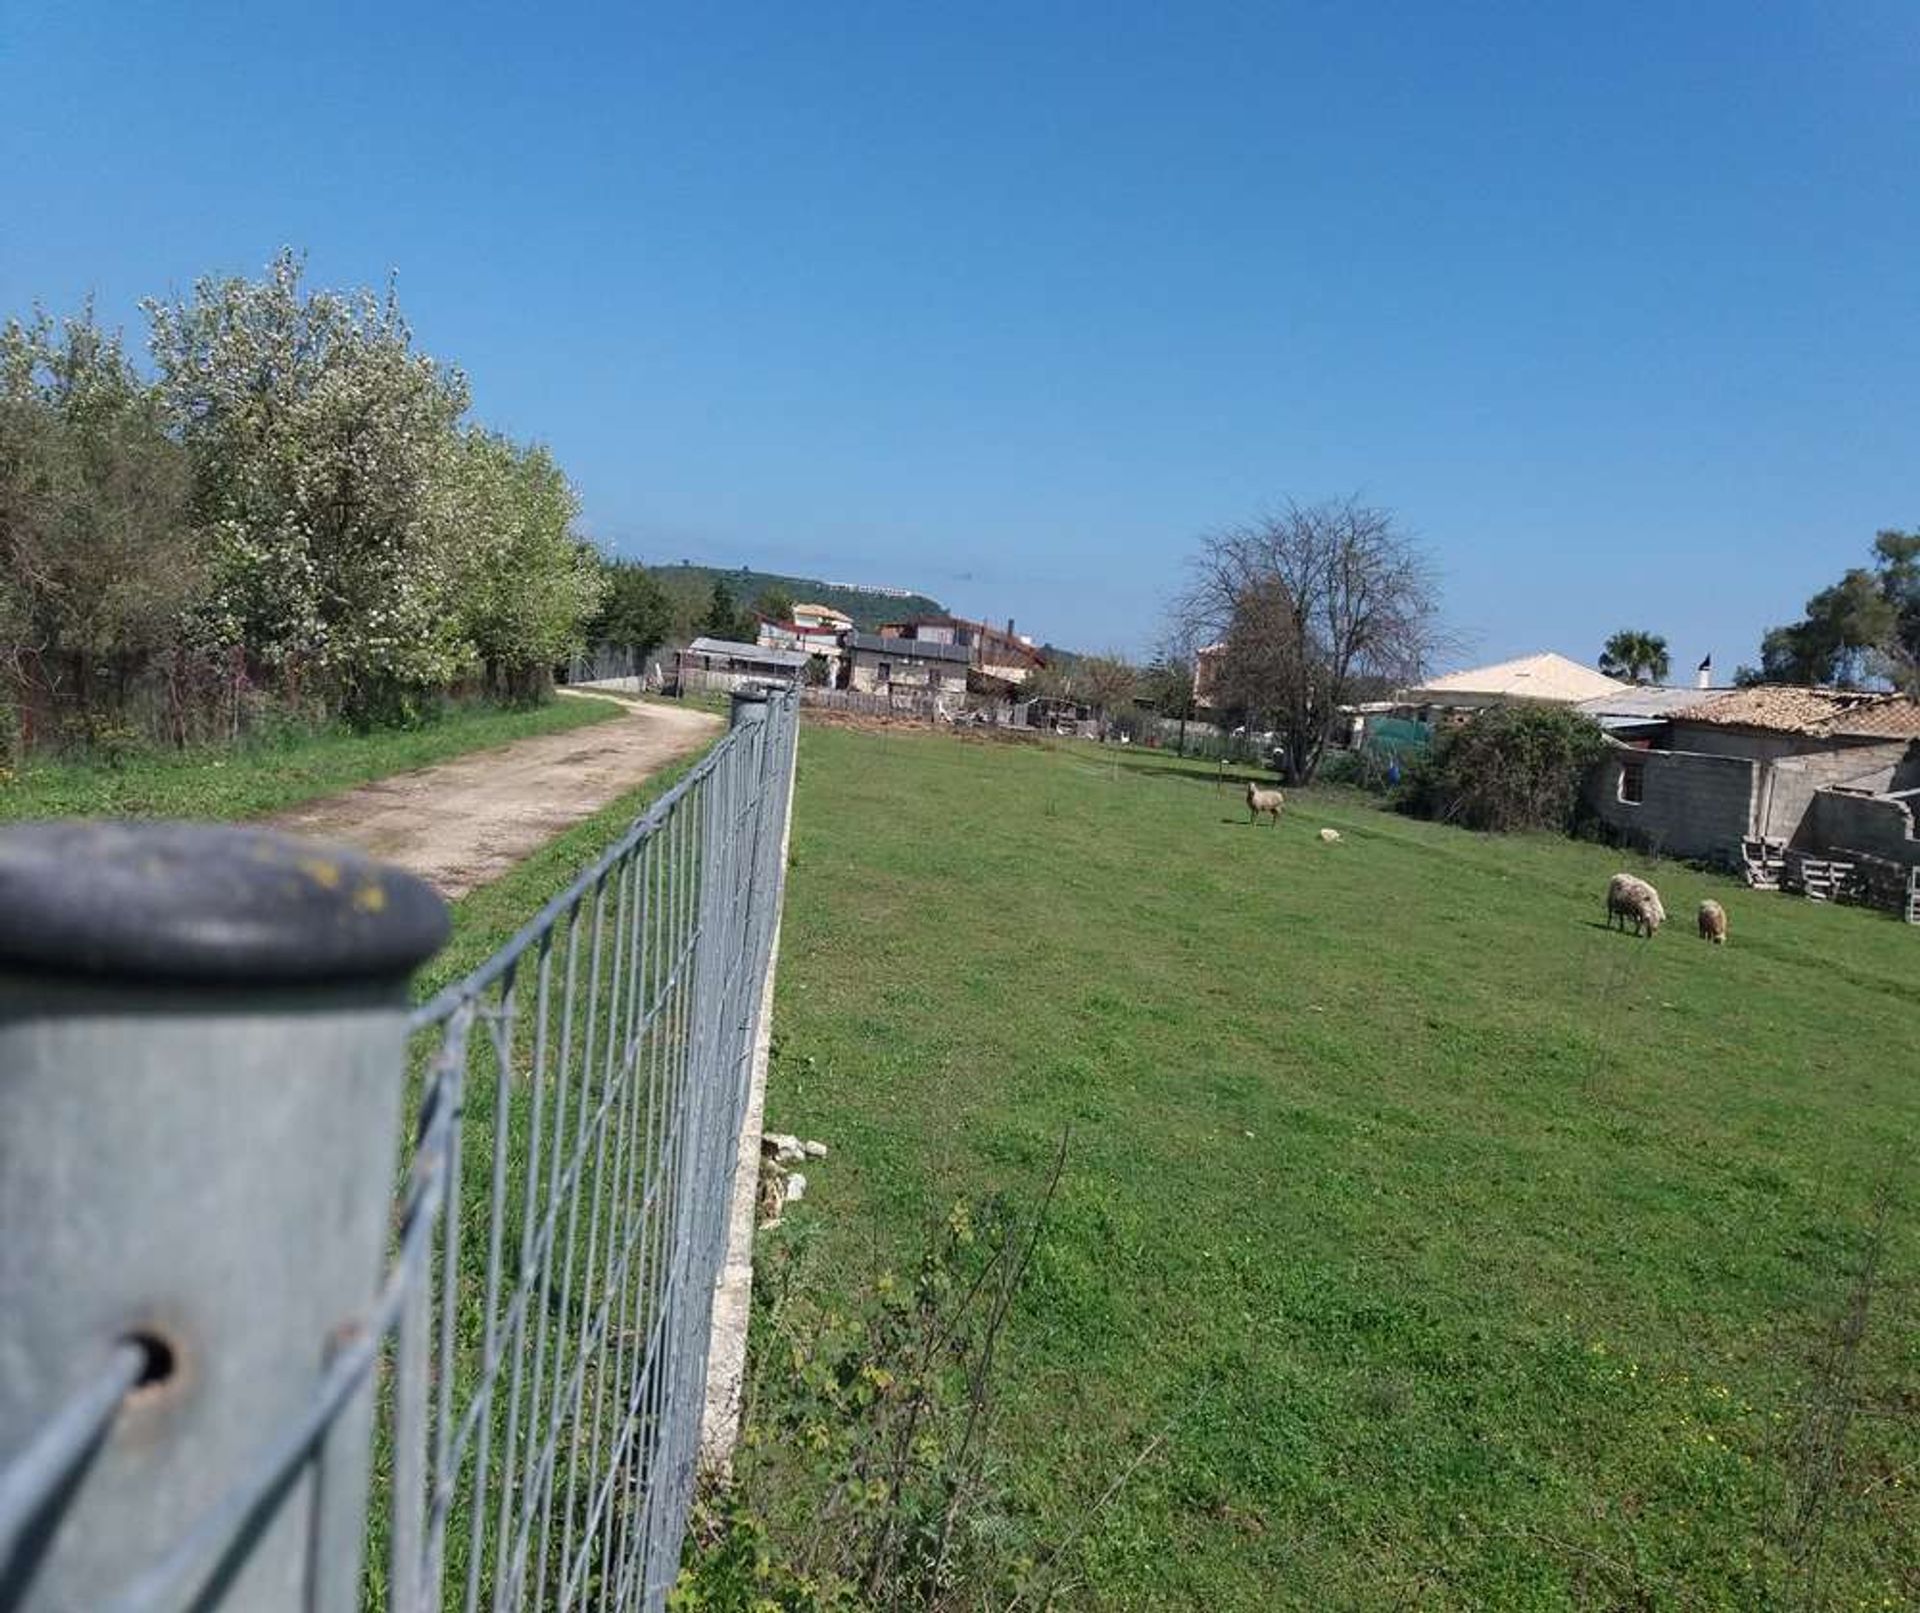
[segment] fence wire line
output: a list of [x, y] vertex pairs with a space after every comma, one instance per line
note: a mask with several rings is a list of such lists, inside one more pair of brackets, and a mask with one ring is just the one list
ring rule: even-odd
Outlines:
[[[393, 1612], [662, 1607], [675, 1578], [694, 1477], [713, 1291], [724, 1253], [728, 1205], [758, 1010], [784, 878], [778, 855], [789, 799], [799, 703], [790, 692], [769, 701], [766, 721], [741, 724], [482, 966], [410, 1014], [417, 1091], [388, 1274], [372, 1310], [333, 1356], [302, 1413], [266, 1438], [242, 1479], [110, 1604], [116, 1613], [153, 1613], [199, 1605], [249, 1543], [255, 1522], [320, 1460], [329, 1432], [369, 1387], [375, 1400], [373, 1477], [360, 1605]], [[103, 1440], [143, 1365], [138, 1349], [120, 1346], [46, 1422], [35, 1441], [0, 1468], [0, 1558]]]

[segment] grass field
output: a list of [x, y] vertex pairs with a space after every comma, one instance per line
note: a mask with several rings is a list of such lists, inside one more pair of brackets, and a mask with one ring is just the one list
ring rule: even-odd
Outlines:
[[567, 731], [620, 715], [616, 702], [566, 698], [522, 710], [483, 706], [457, 707], [422, 728], [355, 733], [345, 728], [250, 742], [216, 750], [137, 754], [115, 764], [100, 761], [32, 763], [9, 780], [0, 774], [0, 821], [95, 815], [241, 819], [264, 814], [371, 780], [534, 735]]
[[[1340, 793], [1296, 795], [1279, 830], [1250, 828], [1236, 795], [1159, 756], [807, 730], [802, 749], [768, 1124], [831, 1143], [805, 1204], [772, 1239], [820, 1239], [813, 1280], [851, 1294], [883, 1267], [912, 1260], [928, 1222], [959, 1196], [1000, 1187], [1035, 1198], [1062, 1128], [1072, 1128], [1068, 1168], [1004, 1349], [998, 1485], [1028, 1553], [1070, 1540], [1051, 1581], [1064, 1605], [1113, 1608], [1920, 1607], [1920, 1252], [1913, 1173], [1920, 1118], [1920, 935], [1876, 915], [1748, 892], [1724, 880], [1546, 836], [1494, 840], [1399, 818]], [[1601, 927], [1605, 878], [1622, 865], [1652, 875], [1674, 920], [1649, 944]], [[1715, 950], [1692, 935], [1693, 904], [1710, 892], [1730, 911], [1731, 945]]]

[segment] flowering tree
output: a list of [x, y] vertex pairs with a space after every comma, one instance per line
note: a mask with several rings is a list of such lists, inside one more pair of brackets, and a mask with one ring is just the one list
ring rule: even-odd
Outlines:
[[446, 683], [469, 657], [451, 603], [459, 571], [444, 543], [444, 478], [452, 436], [469, 400], [464, 378], [416, 351], [393, 296], [302, 291], [300, 260], [283, 251], [263, 281], [203, 279], [185, 300], [146, 303], [161, 399], [194, 465], [193, 514], [209, 542], [213, 580], [204, 615], [215, 638], [242, 646], [269, 669], [310, 664], [337, 687], [348, 710], [367, 716], [405, 690]]

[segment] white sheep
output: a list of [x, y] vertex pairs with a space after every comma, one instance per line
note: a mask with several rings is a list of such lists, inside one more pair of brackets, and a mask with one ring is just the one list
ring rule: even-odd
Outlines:
[[1701, 901], [1698, 910], [1698, 928], [1700, 937], [1717, 945], [1725, 944], [1727, 936], [1727, 916], [1723, 907], [1716, 901], [1709, 899]]
[[1246, 799], [1250, 815], [1250, 824], [1256, 822], [1261, 814], [1268, 814], [1273, 825], [1277, 827], [1284, 804], [1284, 793], [1279, 789], [1262, 789], [1250, 780], [1246, 788]]
[[1664, 909], [1657, 891], [1651, 884], [1625, 872], [1614, 875], [1608, 886], [1606, 899], [1609, 929], [1617, 918], [1623, 931], [1631, 919], [1635, 935], [1643, 932], [1649, 940], [1665, 920]]

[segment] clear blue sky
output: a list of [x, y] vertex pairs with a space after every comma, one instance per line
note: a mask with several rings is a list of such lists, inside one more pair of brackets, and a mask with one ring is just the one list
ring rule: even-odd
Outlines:
[[1440, 561], [1449, 616], [1484, 659], [1550, 646], [1588, 660], [1617, 625], [1664, 631], [1679, 665], [1752, 659], [1757, 633], [1865, 553], [1876, 527], [1920, 523], [1920, 15], [1912, 2], [1438, 7], [1330, 5], [370, 5], [0, 0], [0, 310], [67, 309], [93, 290], [106, 317], [138, 330], [135, 300], [214, 272], [257, 272], [281, 243], [307, 248], [319, 284], [381, 283], [391, 268], [422, 345], [468, 369], [486, 422], [549, 443], [580, 487], [591, 532], [622, 551], [902, 584], [1080, 648], [1142, 648], [1198, 534], [1273, 504], [1358, 492], [1397, 511]]

